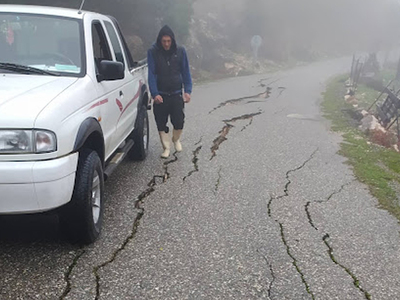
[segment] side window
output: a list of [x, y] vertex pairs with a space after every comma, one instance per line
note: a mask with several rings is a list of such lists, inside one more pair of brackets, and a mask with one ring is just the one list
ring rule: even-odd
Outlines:
[[117, 35], [111, 23], [106, 21], [104, 21], [106, 29], [111, 41], [112, 46], [114, 50], [115, 56], [117, 61], [123, 63], [124, 67], [125, 65], [125, 63], [122, 51], [122, 48], [117, 36]]
[[101, 24], [99, 21], [95, 21], [92, 26], [93, 45], [94, 53], [95, 64], [97, 69], [99, 68], [99, 65], [102, 60], [112, 60], [112, 58], [109, 45], [106, 38], [105, 33]]

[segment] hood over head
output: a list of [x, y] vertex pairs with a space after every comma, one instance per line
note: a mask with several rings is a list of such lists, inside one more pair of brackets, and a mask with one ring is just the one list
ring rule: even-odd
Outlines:
[[177, 49], [177, 44], [175, 39], [175, 35], [172, 29], [167, 25], [165, 25], [160, 31], [157, 38], [157, 42], [156, 43], [158, 48], [164, 50], [164, 49], [161, 43], [161, 40], [163, 36], [170, 36], [172, 40], [172, 43], [170, 51], [176, 51]]

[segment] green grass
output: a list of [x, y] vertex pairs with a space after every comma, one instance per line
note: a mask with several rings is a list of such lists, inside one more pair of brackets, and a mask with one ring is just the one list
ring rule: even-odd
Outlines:
[[[364, 108], [367, 109], [372, 105], [379, 96], [381, 92], [376, 91], [371, 88], [364, 85], [360, 85], [357, 90], [358, 98], [359, 102], [359, 106]], [[385, 96], [381, 96], [380, 100], [383, 100]], [[375, 110], [375, 104], [372, 109]]]
[[349, 110], [353, 109], [352, 105], [347, 103], [342, 99], [346, 91], [344, 84], [347, 78], [347, 74], [342, 76], [338, 77], [331, 81], [324, 95], [324, 100], [322, 103], [322, 108], [325, 115], [328, 119], [332, 120], [332, 129], [335, 131], [347, 131], [350, 127], [351, 121], [343, 110]]
[[382, 78], [384, 85], [387, 85], [394, 77], [395, 79], [396, 74], [396, 70], [392, 69], [386, 69], [381, 72], [380, 77]]
[[[354, 173], [358, 180], [368, 185], [371, 194], [379, 200], [380, 207], [388, 211], [400, 221], [399, 193], [400, 189], [396, 192], [395, 186], [400, 186], [400, 154], [393, 150], [389, 149], [370, 143], [367, 136], [352, 125], [355, 121], [350, 118], [349, 110], [354, 110], [353, 107], [345, 102], [343, 97], [346, 91], [344, 84], [347, 75], [343, 75], [335, 78], [330, 82], [324, 95], [324, 100], [322, 104], [322, 108], [325, 116], [332, 121], [332, 130], [342, 133], [344, 141], [341, 145], [340, 154], [348, 158], [348, 164], [352, 166]], [[373, 102], [376, 97], [376, 91], [370, 89], [364, 86], [360, 86], [357, 92], [358, 99], [361, 94], [365, 94], [359, 104], [363, 107]]]

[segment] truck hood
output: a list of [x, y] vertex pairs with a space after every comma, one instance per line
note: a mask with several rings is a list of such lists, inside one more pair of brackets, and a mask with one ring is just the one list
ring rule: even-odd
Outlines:
[[34, 122], [39, 114], [52, 100], [79, 79], [68, 77], [58, 77], [38, 75], [30, 75], [10, 74], [0, 74], [0, 128], [34, 128]]

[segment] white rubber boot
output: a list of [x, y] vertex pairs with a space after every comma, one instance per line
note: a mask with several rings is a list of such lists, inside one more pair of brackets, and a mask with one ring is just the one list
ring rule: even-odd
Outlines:
[[180, 141], [181, 133], [182, 135], [182, 130], [175, 130], [174, 128], [173, 132], [173, 136], [172, 140], [174, 144], [175, 148], [175, 149], [177, 152], [181, 152], [182, 150], [182, 146]]
[[161, 155], [162, 158], [168, 158], [170, 155], [170, 138], [169, 134], [164, 132], [165, 131], [160, 131], [159, 133], [161, 142], [163, 147], [164, 151]]

